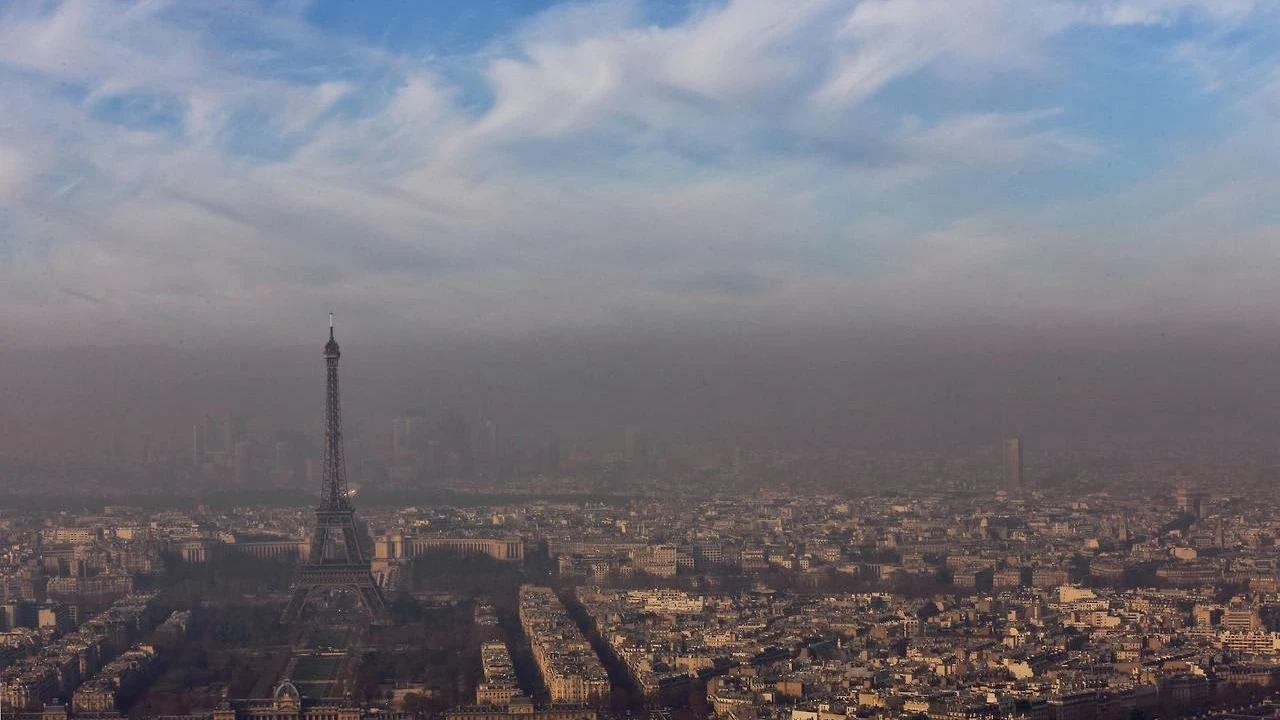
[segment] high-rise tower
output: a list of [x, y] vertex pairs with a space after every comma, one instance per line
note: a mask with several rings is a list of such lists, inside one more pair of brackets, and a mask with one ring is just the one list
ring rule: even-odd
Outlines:
[[1005, 490], [1017, 490], [1022, 488], [1024, 484], [1023, 469], [1023, 452], [1022, 437], [1006, 438], [1003, 445], [1003, 485]]
[[299, 618], [310, 596], [318, 590], [338, 588], [350, 589], [359, 595], [362, 603], [376, 620], [385, 614], [386, 604], [382, 594], [371, 573], [371, 564], [361, 544], [354, 518], [354, 510], [347, 492], [339, 396], [338, 371], [340, 351], [334, 336], [332, 313], [330, 319], [330, 338], [324, 349], [327, 373], [325, 429], [320, 503], [316, 510], [316, 520], [309, 553], [299, 568], [293, 587], [290, 600], [282, 615], [282, 622], [291, 622]]
[[1183, 478], [1178, 483], [1175, 490], [1175, 500], [1179, 511], [1193, 516], [1198, 520], [1205, 518], [1204, 507], [1205, 493]]

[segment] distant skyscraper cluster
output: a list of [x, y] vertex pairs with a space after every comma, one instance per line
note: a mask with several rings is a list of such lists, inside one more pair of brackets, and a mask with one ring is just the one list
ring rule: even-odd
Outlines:
[[[664, 467], [664, 452], [637, 426], [626, 426], [621, 434], [612, 434], [606, 450], [593, 449], [579, 437], [565, 437], [550, 431], [511, 434], [488, 414], [469, 415], [447, 408], [438, 411], [410, 409], [375, 423], [372, 433], [357, 423], [346, 439], [351, 480], [358, 487], [408, 487], [466, 479], [497, 482], [536, 477], [558, 479], [586, 472], [605, 472], [637, 482]], [[191, 465], [205, 483], [251, 487], [289, 488], [313, 482], [318, 478], [318, 438], [313, 431], [281, 430], [248, 433], [245, 418], [234, 416], [210, 416], [192, 427]], [[711, 447], [704, 454], [714, 458], [707, 467], [716, 465], [725, 454]]]
[[649, 469], [652, 454], [646, 437], [636, 426], [626, 428], [624, 439], [624, 461], [629, 471], [636, 472], [642, 472]]
[[237, 453], [247, 452], [247, 447], [241, 444], [247, 440], [246, 423], [243, 417], [235, 416], [227, 416], [220, 418], [206, 417], [204, 421], [193, 426], [193, 465], [201, 467], [207, 464], [227, 468], [234, 468], [237, 463]]
[[209, 417], [193, 426], [191, 463], [196, 472], [240, 485], [266, 482], [271, 487], [287, 487], [310, 477], [312, 462], [310, 449], [314, 442], [303, 432], [278, 431], [267, 437], [253, 437], [248, 434], [246, 418], [231, 415], [222, 417]]
[[[442, 478], [470, 476], [474, 471], [476, 462], [475, 444], [470, 423], [458, 412], [447, 410], [437, 417], [429, 418], [419, 413], [406, 414], [392, 419], [392, 465], [390, 471], [393, 480], [405, 482], [421, 477]], [[496, 427], [493, 431], [496, 445]]]

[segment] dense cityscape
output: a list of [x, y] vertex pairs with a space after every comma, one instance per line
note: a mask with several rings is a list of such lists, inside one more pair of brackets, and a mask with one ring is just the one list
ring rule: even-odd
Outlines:
[[[288, 700], [295, 692], [306, 712], [450, 713], [460, 717], [497, 717], [523, 702], [553, 718], [663, 707], [728, 717], [908, 716], [1081, 718], [1202, 713], [1263, 699], [1280, 678], [1280, 599], [1277, 590], [1275, 507], [1226, 488], [1171, 481], [1167, 492], [1067, 494], [1002, 485], [982, 491], [890, 491], [859, 496], [765, 491], [718, 493], [692, 486], [664, 497], [535, 500], [452, 507], [363, 507], [371, 570], [405, 634], [351, 620], [304, 631], [276, 627], [296, 562], [307, 557], [312, 514], [307, 508], [149, 509], [113, 505], [93, 513], [5, 512], [4, 699], [10, 713], [59, 706], [74, 716], [98, 713], [215, 715], [230, 710], [252, 718], [264, 699]], [[425, 637], [441, 644], [398, 649], [413, 656], [401, 669], [381, 664], [399, 641]], [[260, 632], [231, 631], [232, 617]], [[339, 603], [332, 612], [360, 613]]]
[[0, 720], [1280, 720], [1280, 0], [0, 0]]
[[[443, 472], [483, 502], [356, 505], [363, 493], [347, 483], [339, 385], [340, 350], [332, 326], [326, 347], [327, 397], [321, 458], [302, 461], [280, 441], [271, 474], [319, 476], [319, 506], [149, 507], [111, 503], [90, 511], [9, 509], [4, 512], [2, 698], [10, 714], [21, 717], [402, 718], [585, 720], [633, 715], [799, 720], [899, 717], [1133, 720], [1169, 716], [1271, 717], [1280, 688], [1280, 569], [1274, 556], [1280, 525], [1274, 504], [1234, 479], [1107, 477], [1107, 490], [1040, 488], [1021, 436], [1002, 440], [998, 461], [981, 471], [932, 463], [933, 488], [907, 483], [840, 492], [797, 474], [793, 487], [744, 481], [755, 472], [768, 479], [786, 459], [727, 457], [727, 464], [693, 468], [667, 461], [632, 427], [602, 487], [598, 468], [567, 470], [556, 440], [548, 444], [531, 474], [507, 467], [492, 423], [474, 436], [456, 417], [426, 429], [413, 417], [394, 418], [385, 484], [399, 489]], [[194, 425], [189, 473], [234, 479], [251, 471], [242, 423], [232, 418]]]

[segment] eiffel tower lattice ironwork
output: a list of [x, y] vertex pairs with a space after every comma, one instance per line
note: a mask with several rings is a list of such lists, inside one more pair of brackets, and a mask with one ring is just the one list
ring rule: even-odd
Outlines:
[[298, 620], [312, 594], [325, 589], [348, 589], [358, 594], [362, 604], [376, 620], [384, 617], [387, 609], [385, 599], [371, 572], [371, 563], [363, 548], [355, 521], [354, 510], [347, 491], [340, 410], [338, 370], [340, 351], [334, 336], [333, 320], [330, 314], [330, 338], [324, 349], [327, 371], [326, 404], [321, 500], [316, 510], [316, 521], [308, 555], [301, 564], [291, 590], [291, 596], [282, 616], [282, 621], [288, 623]]

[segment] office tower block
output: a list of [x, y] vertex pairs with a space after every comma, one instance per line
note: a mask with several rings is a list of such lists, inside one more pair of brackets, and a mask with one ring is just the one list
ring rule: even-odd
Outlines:
[[202, 464], [206, 450], [205, 437], [205, 429], [203, 425], [196, 423], [193, 427], [192, 466], [198, 467]]
[[1024, 485], [1023, 446], [1022, 437], [1004, 439], [1003, 450], [1003, 481], [1002, 486], [1007, 490], [1021, 489]]

